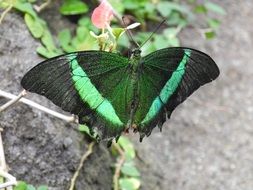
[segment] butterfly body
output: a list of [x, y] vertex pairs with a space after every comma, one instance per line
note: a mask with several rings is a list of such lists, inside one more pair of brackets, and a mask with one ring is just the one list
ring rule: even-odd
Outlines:
[[22, 86], [29, 91], [38, 93], [47, 97], [64, 110], [79, 116], [79, 121], [86, 124], [98, 132], [100, 138], [105, 139], [118, 137], [122, 132], [131, 128], [140, 132], [141, 138], [150, 134], [153, 128], [158, 125], [160, 128], [168, 116], [170, 118], [172, 111], [200, 86], [213, 80], [219, 75], [219, 69], [211, 58], [207, 55], [191, 48], [166, 48], [152, 53], [142, 58], [140, 49], [133, 50], [129, 59], [118, 54], [100, 51], [88, 51], [71, 53], [47, 60], [39, 64], [29, 71], [24, 77], [21, 82]]

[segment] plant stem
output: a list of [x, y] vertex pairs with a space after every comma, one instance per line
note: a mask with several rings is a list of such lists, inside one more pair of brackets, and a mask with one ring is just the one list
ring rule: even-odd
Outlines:
[[2, 112], [8, 108], [13, 105], [17, 102], [24, 96], [26, 95], [26, 90], [23, 90], [20, 94], [6, 103], [0, 107], [0, 112]]
[[40, 12], [48, 6], [50, 5], [51, 1], [52, 0], [47, 0], [39, 6], [38, 5], [34, 5], [34, 9], [38, 12]]
[[114, 185], [113, 190], [119, 190], [119, 183], [120, 171], [125, 161], [125, 154], [123, 150], [121, 148], [117, 143], [113, 142], [113, 146], [118, 152], [120, 156], [120, 158], [117, 162], [115, 166], [116, 166], [115, 168], [115, 172], [113, 177], [113, 181]]
[[[7, 190], [12, 190], [13, 188], [11, 187], [17, 184], [16, 178], [8, 173], [7, 172], [8, 169], [6, 163], [5, 158], [3, 145], [2, 140], [1, 133], [3, 130], [4, 129], [0, 128], [0, 176], [3, 177], [3, 180], [1, 180], [0, 189], [5, 188], [7, 188]], [[8, 180], [5, 182], [4, 178]], [[2, 183], [3, 182], [5, 183]]]
[[5, 9], [2, 13], [0, 17], [0, 24], [1, 24], [4, 18], [8, 12], [12, 9], [13, 5], [11, 3], [8, 7], [8, 8]]
[[88, 149], [83, 155], [81, 159], [78, 167], [71, 180], [71, 184], [69, 190], [74, 190], [76, 181], [78, 176], [79, 176], [80, 171], [82, 168], [84, 164], [84, 162], [93, 151], [93, 147], [95, 144], [94, 140], [93, 142], [92, 142], [88, 145]]
[[[77, 119], [73, 116], [68, 116], [52, 110], [34, 102], [25, 98], [22, 98], [22, 96], [19, 100], [18, 98], [19, 97], [14, 95], [1, 90], [0, 91], [0, 96], [10, 99], [14, 100], [12, 99], [18, 100], [18, 101], [28, 105], [32, 107], [36, 108], [44, 112], [54, 116], [68, 122], [70, 122], [79, 123], [75, 120]], [[1, 107], [0, 108], [0, 112], [5, 109], [2, 108], [2, 107], [6, 105], [4, 105]], [[15, 100], [14, 104], [16, 102]], [[7, 104], [9, 102], [5, 103]]]

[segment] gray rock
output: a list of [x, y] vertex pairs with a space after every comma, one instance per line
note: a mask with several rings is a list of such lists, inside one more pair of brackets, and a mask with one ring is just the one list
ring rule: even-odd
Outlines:
[[195, 48], [203, 51], [209, 54], [218, 64], [221, 72], [220, 76], [216, 81], [201, 88], [182, 104], [176, 110], [172, 115], [170, 120], [165, 123], [162, 134], [156, 129], [149, 138], [144, 139], [141, 144], [135, 139], [139, 155], [146, 162], [140, 162], [140, 167], [142, 175], [142, 189], [163, 190], [174, 190], [178, 189], [191, 190], [238, 190], [242, 189], [247, 190], [251, 190], [253, 186], [253, 158], [252, 154], [253, 146], [253, 65], [252, 60], [253, 40], [252, 33], [253, 35], [253, 2], [250, 0], [241, 1], [231, 0], [216, 1], [212, 0], [211, 2], [217, 2], [227, 11], [227, 15], [220, 17], [222, 24], [216, 39], [209, 41], [204, 40], [195, 29], [185, 29], [181, 35], [183, 45]]
[[[8, 164], [10, 168], [10, 173], [14, 175], [18, 180], [22, 180], [35, 185], [47, 184], [52, 190], [59, 190], [68, 189], [70, 181], [79, 163], [81, 157], [87, 149], [88, 139], [77, 131], [77, 125], [72, 125], [50, 116], [42, 112], [20, 103], [0, 114], [0, 127], [4, 128], [3, 136], [6, 158]], [[23, 17], [15, 13], [9, 13], [4, 20], [0, 28], [0, 89], [10, 92], [17, 95], [22, 89], [20, 81], [25, 72], [43, 59], [34, 52], [40, 43], [32, 38], [24, 23]], [[111, 165], [112, 161], [109, 153], [105, 147], [101, 144], [95, 146], [94, 152], [84, 165], [84, 170], [78, 179], [76, 190], [81, 190], [86, 189], [95, 190], [98, 186], [102, 186], [106, 189], [111, 189], [112, 183], [112, 174]], [[54, 110], [62, 111], [45, 98], [35, 94], [28, 94], [26, 97]], [[2, 104], [7, 101], [0, 97], [0, 103]]]

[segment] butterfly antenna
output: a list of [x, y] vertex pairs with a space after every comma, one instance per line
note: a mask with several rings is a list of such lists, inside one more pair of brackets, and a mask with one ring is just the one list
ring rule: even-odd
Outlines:
[[141, 46], [138, 47], [140, 48], [144, 46], [153, 36], [160, 28], [164, 23], [166, 20], [165, 18], [155, 29], [152, 33], [147, 39], [144, 43], [143, 42]]
[[124, 23], [124, 27], [126, 30], [127, 36], [129, 37], [130, 41], [134, 43], [136, 47], [140, 48], [140, 46], [133, 38], [133, 36], [130, 30], [126, 28], [128, 27], [126, 25], [124, 18], [125, 19], [124, 15], [122, 18], [123, 25]]

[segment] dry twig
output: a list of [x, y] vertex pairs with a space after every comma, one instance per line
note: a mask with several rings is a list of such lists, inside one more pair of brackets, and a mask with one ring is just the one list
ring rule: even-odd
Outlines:
[[8, 108], [13, 105], [17, 102], [24, 96], [26, 95], [26, 90], [23, 90], [20, 94], [6, 103], [0, 107], [0, 112], [2, 112]]
[[34, 5], [34, 9], [38, 12], [40, 12], [48, 6], [50, 5], [51, 1], [52, 0], [47, 0], [39, 6], [38, 5]]
[[11, 9], [12, 9], [13, 5], [11, 3], [8, 7], [8, 8], [5, 9], [2, 13], [0, 17], [0, 24], [1, 24], [4, 18]]
[[1, 127], [0, 130], [0, 176], [8, 180], [2, 180], [7, 182], [5, 182], [0, 184], [0, 189], [5, 188], [7, 188], [7, 190], [11, 190], [13, 189], [12, 187], [17, 184], [16, 178], [10, 174], [6, 172], [8, 171], [8, 170], [5, 159], [4, 150], [2, 140], [1, 133], [3, 129]]
[[76, 171], [71, 180], [71, 184], [69, 190], [74, 190], [76, 181], [78, 176], [79, 176], [80, 170], [82, 169], [84, 162], [93, 151], [93, 147], [95, 144], [94, 140], [93, 142], [92, 142], [88, 145], [88, 149], [84, 154], [81, 159], [78, 167]]
[[[19, 100], [18, 98], [19, 97], [12, 94], [8, 93], [4, 91], [0, 90], [0, 96], [2, 96], [9, 99], [18, 99], [18, 101], [28, 105], [32, 107], [36, 108], [44, 112], [54, 116], [68, 122], [72, 122], [77, 123], [76, 118], [73, 116], [68, 116], [57, 112], [43, 106], [32, 101], [25, 98], [22, 98], [22, 96]], [[2, 108], [3, 107], [0, 107], [0, 113]], [[16, 102], [15, 100], [14, 104]]]
[[113, 142], [112, 146], [113, 144], [113, 146], [118, 152], [120, 156], [120, 158], [117, 162], [116, 164], [115, 171], [113, 178], [113, 182], [114, 186], [113, 190], [119, 190], [119, 183], [120, 171], [125, 161], [125, 154], [124, 152], [119, 145], [115, 142]]

